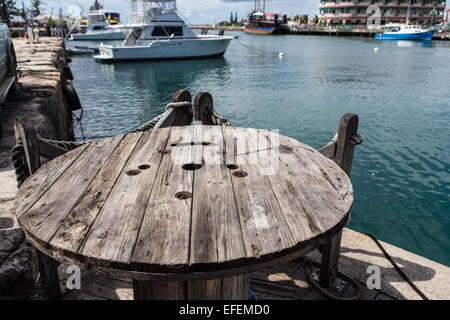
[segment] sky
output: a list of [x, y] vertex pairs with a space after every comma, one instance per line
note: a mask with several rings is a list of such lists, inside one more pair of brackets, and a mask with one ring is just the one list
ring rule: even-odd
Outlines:
[[[187, 22], [193, 24], [213, 24], [230, 19], [230, 12], [237, 12], [239, 19], [246, 16], [254, 6], [254, 0], [177, 0], [177, 5], [179, 10], [188, 21]], [[299, 14], [309, 14], [313, 16], [318, 13], [318, 6], [321, 0], [266, 0], [266, 12], [287, 14], [289, 16]], [[72, 5], [76, 5], [77, 1], [87, 12], [95, 0], [66, 0], [62, 1], [56, 0], [43, 0], [44, 6], [46, 13], [50, 13], [53, 7], [53, 13], [57, 15], [60, 5], [65, 12]], [[129, 0], [104, 0], [104, 6], [106, 10], [116, 11], [121, 13], [122, 21], [126, 23], [130, 10]], [[17, 6], [21, 7], [21, 0], [16, 0]], [[30, 0], [23, 0], [26, 6], [30, 3]]]

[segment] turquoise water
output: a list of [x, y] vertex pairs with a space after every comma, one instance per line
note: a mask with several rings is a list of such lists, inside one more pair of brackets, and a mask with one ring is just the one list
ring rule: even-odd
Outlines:
[[[360, 232], [371, 233], [383, 240], [436, 261], [450, 266], [450, 160], [450, 43], [438, 42], [431, 44], [416, 42], [378, 42], [369, 39], [302, 36], [255, 36], [237, 33], [241, 37], [232, 43], [224, 58], [202, 60], [100, 64], [87, 57], [74, 57], [71, 66], [75, 79], [75, 84], [84, 108], [84, 129], [88, 140], [116, 135], [134, 128], [160, 114], [176, 89], [185, 88], [194, 94], [206, 90], [214, 96], [216, 109], [236, 126], [278, 129], [285, 135], [293, 137], [318, 148], [329, 142], [336, 132], [340, 118], [347, 112], [357, 113], [360, 118], [360, 132], [366, 136], [366, 142], [356, 150], [352, 179], [355, 190], [355, 200], [350, 227]], [[278, 56], [279, 52], [285, 53], [281, 60]], [[81, 136], [77, 127], [77, 138]]]

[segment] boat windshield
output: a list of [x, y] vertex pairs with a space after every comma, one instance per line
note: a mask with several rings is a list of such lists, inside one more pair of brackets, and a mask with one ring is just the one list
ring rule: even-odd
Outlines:
[[105, 22], [106, 20], [105, 14], [90, 14], [88, 17], [88, 24], [91, 23]]
[[387, 32], [399, 32], [401, 30], [401, 26], [397, 25], [387, 25], [383, 26], [384, 31]]

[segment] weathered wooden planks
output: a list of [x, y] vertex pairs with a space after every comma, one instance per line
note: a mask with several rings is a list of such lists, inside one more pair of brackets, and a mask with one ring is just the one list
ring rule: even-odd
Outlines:
[[[167, 150], [172, 150], [164, 156], [155, 179], [155, 186], [146, 205], [146, 210], [134, 251], [131, 262], [135, 267], [147, 271], [181, 271], [187, 267], [189, 252], [192, 197], [193, 170], [185, 170], [182, 166], [192, 164], [195, 158], [195, 145], [192, 145], [194, 132], [194, 127], [183, 128], [173, 127], [167, 145]], [[185, 192], [184, 197], [180, 192]]]
[[136, 147], [136, 151], [131, 157], [121, 174], [104, 205], [78, 253], [93, 263], [109, 266], [120, 266], [129, 265], [134, 246], [141, 227], [142, 221], [158, 170], [161, 161], [164, 155], [160, 151], [166, 149], [170, 128], [146, 132]]
[[41, 168], [33, 175], [27, 179], [21, 187], [16, 198], [16, 216], [19, 218], [33, 206], [37, 200], [39, 200], [42, 196], [59, 178], [78, 158], [83, 153], [87, 147], [87, 145], [85, 145], [61, 156]]
[[[349, 179], [339, 167], [310, 147], [292, 139], [261, 130], [210, 126], [193, 126], [162, 129], [99, 141], [66, 154], [47, 164], [25, 183], [19, 194], [18, 213], [28, 234], [47, 250], [99, 268], [116, 268], [126, 272], [147, 272], [150, 279], [167, 279], [184, 281], [213, 279], [209, 275], [220, 278], [246, 273], [274, 260], [285, 258], [315, 244], [309, 240], [324, 240], [325, 234], [336, 233], [346, 220], [353, 200], [353, 192]], [[215, 292], [219, 291], [219, 282], [197, 284]], [[226, 292], [223, 280], [220, 285]]]
[[220, 126], [202, 126], [202, 134], [196, 146], [203, 146], [198, 152], [202, 154], [203, 168], [194, 172], [194, 197], [192, 211], [192, 225], [190, 259], [189, 266], [193, 269], [197, 265], [228, 262], [246, 258], [246, 254], [241, 233], [239, 217], [230, 176], [230, 170], [224, 162], [223, 134]]
[[118, 137], [102, 140], [89, 145], [86, 153], [81, 156], [76, 163], [72, 164], [66, 171], [34, 205], [23, 215], [19, 219], [23, 226], [39, 240], [45, 242], [49, 241], [62, 220], [70, 213], [73, 207], [89, 185], [115, 148], [122, 140], [123, 135]]
[[128, 135], [124, 138], [114, 151], [95, 178], [91, 184], [82, 195], [69, 215], [62, 221], [50, 242], [51, 246], [59, 250], [77, 252], [83, 240], [104, 204], [134, 149], [137, 143], [143, 134], [137, 133]]
[[[231, 127], [223, 127], [223, 132], [227, 149], [227, 159], [231, 159], [229, 147], [235, 145], [233, 164], [238, 166], [237, 170], [233, 170], [232, 179], [236, 201], [239, 212], [242, 236], [244, 241], [247, 257], [257, 259], [264, 255], [270, 255], [282, 251], [287, 248], [295, 246], [295, 241], [287, 224], [277, 199], [274, 194], [271, 187], [268, 176], [262, 174], [257, 154], [257, 149], [253, 145], [246, 129], [239, 129]], [[236, 173], [242, 173], [242, 176], [236, 176]]]

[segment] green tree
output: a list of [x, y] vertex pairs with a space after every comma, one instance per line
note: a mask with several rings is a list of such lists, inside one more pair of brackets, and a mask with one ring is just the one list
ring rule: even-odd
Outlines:
[[29, 12], [33, 13], [34, 16], [41, 14], [41, 7], [44, 3], [42, 1], [38, 0], [32, 0], [31, 3], [31, 7], [29, 11]]
[[1, 8], [0, 7], [1, 13], [0, 11], [2, 21], [8, 25], [9, 25], [13, 16], [17, 16], [18, 15], [18, 11], [16, 7], [16, 1], [14, 0], [0, 0], [0, 4]]
[[234, 18], [233, 16], [233, 12], [230, 12], [230, 24], [233, 24]]
[[239, 13], [235, 12], [234, 24], [238, 24], [238, 14]]
[[25, 8], [24, 1], [22, 0], [22, 7], [19, 11], [18, 14], [25, 22], [27, 19], [27, 9]]
[[318, 15], [315, 15], [315, 16], [312, 21], [313, 22], [317, 24], [319, 21]]

